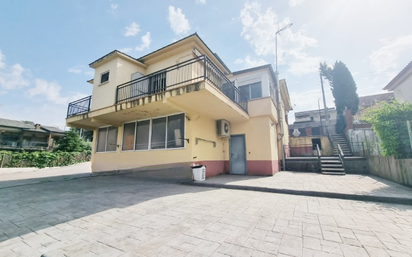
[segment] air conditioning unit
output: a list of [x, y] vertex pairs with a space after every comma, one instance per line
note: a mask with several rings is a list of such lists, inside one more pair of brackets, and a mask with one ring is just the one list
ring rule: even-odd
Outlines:
[[221, 119], [223, 120], [217, 120], [217, 133], [218, 137], [230, 137], [230, 125], [229, 121]]

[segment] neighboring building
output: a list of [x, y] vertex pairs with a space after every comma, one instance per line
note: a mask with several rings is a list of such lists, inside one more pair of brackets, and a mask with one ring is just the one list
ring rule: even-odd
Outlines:
[[20, 121], [4, 119], [0, 118], [0, 149], [5, 150], [43, 150], [53, 148], [55, 140], [56, 139], [64, 136], [64, 131], [53, 127], [36, 124], [30, 121]]
[[295, 112], [295, 120], [294, 124], [289, 125], [290, 143], [290, 154], [292, 157], [313, 156], [317, 156], [317, 149], [316, 145], [319, 145], [322, 155], [328, 156], [334, 154], [327, 134], [327, 127], [330, 127], [329, 131], [333, 131], [336, 124], [337, 116], [337, 112], [335, 108], [327, 108], [328, 122], [325, 116], [325, 109], [312, 110], [299, 112]]
[[[271, 175], [280, 170], [280, 162], [282, 158], [282, 146], [288, 148], [287, 114], [291, 107], [290, 101], [285, 80], [278, 88], [271, 64], [232, 73], [218, 56], [205, 44], [196, 33], [137, 59], [118, 51], [114, 51], [91, 63], [90, 67], [95, 69], [92, 95], [69, 104], [66, 122], [69, 126], [94, 130], [92, 157], [92, 172], [128, 170], [165, 169], [171, 172], [176, 168], [188, 170], [192, 163], [207, 165], [207, 177], [222, 173]], [[284, 133], [282, 133], [279, 121], [283, 122]], [[278, 98], [280, 94], [282, 104], [281, 109]]]
[[[299, 136], [306, 136], [319, 135], [326, 134], [326, 125], [327, 120], [325, 116], [325, 109], [319, 109], [317, 110], [313, 110], [298, 112], [295, 113], [295, 121], [293, 125], [289, 125], [289, 133], [292, 137], [292, 135], [295, 130], [299, 131]], [[329, 125], [333, 127], [336, 123], [337, 117], [337, 112], [335, 108], [328, 108], [327, 113], [329, 121]]]
[[411, 62], [398, 74], [383, 88], [384, 90], [393, 91], [395, 99], [401, 102], [407, 102], [412, 103], [412, 62]]
[[380, 103], [381, 102], [391, 102], [394, 98], [394, 92], [387, 92], [389, 93], [384, 93], [372, 95], [363, 96], [359, 97], [359, 107], [358, 112], [354, 115], [353, 116], [353, 127], [354, 129], [359, 128], [371, 128], [371, 125], [364, 120], [364, 116], [368, 109], [371, 108], [375, 108], [376, 104]]

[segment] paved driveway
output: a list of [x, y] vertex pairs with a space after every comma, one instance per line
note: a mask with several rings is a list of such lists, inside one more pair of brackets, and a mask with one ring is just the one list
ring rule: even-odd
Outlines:
[[0, 189], [0, 256], [96, 256], [280, 256], [412, 256], [412, 206], [374, 203], [236, 190], [200, 188], [144, 179], [133, 174], [115, 176], [93, 177]]
[[210, 178], [201, 183], [207, 184], [224, 185], [231, 185], [255, 187], [304, 191], [321, 192], [354, 195], [363, 195], [381, 197], [403, 198], [412, 200], [412, 188], [408, 187], [371, 175], [362, 175], [348, 174], [344, 176], [330, 175], [325, 175], [318, 173], [313, 173], [293, 172], [283, 171], [277, 173], [273, 176], [252, 176], [230, 175], [221, 175]]

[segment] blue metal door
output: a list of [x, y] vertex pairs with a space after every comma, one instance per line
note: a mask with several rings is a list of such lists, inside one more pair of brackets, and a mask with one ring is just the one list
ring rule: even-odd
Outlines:
[[230, 138], [230, 174], [246, 174], [247, 169], [246, 168], [246, 152], [245, 139], [245, 135], [232, 135]]

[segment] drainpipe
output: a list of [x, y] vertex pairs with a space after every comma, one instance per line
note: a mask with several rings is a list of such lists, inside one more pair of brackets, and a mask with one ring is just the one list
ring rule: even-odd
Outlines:
[[278, 79], [279, 74], [277, 70], [277, 68], [275, 72], [277, 86], [278, 92], [277, 91], [278, 109], [278, 119], [280, 124], [280, 128], [281, 132], [280, 131], [281, 137], [280, 136], [281, 143], [281, 147], [282, 147], [281, 151], [282, 155], [282, 170], [286, 171], [285, 164], [285, 157], [283, 139], [284, 133], [283, 118], [282, 105], [282, 101], [280, 88], [279, 77]]

